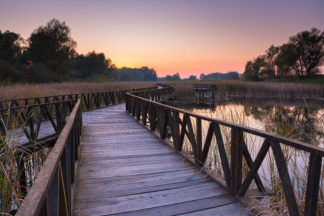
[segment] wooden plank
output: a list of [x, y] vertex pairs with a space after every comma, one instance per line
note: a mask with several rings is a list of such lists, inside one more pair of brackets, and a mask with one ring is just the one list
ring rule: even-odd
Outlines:
[[158, 164], [154, 164], [150, 165], [148, 164], [144, 165], [132, 166], [126, 166], [120, 167], [116, 170], [115, 167], [104, 169], [101, 167], [95, 168], [97, 167], [85, 167], [78, 172], [77, 178], [82, 179], [94, 178], [105, 177], [121, 176], [126, 175], [136, 175], [140, 174], [153, 173], [157, 171], [157, 168], [159, 172], [163, 171], [165, 172], [167, 171], [182, 170], [190, 168], [190, 166], [189, 165], [185, 166], [184, 164], [177, 163], [169, 164], [169, 163], [164, 165]]
[[[225, 189], [211, 181], [171, 148], [139, 125], [136, 121], [126, 115], [123, 108], [119, 111], [106, 113], [101, 110], [98, 116], [93, 112], [83, 119], [85, 127], [83, 132], [80, 150], [81, 158], [78, 165], [73, 211], [73, 215], [106, 215], [110, 214], [151, 215], [168, 215], [181, 214], [208, 209], [236, 202], [235, 198], [230, 197]], [[191, 136], [196, 145], [196, 139], [191, 122], [187, 126], [188, 118], [177, 122], [183, 126], [184, 135]], [[168, 125], [174, 122], [169, 122], [170, 116], [164, 116], [164, 111], [159, 118], [164, 130], [167, 125], [163, 124], [167, 117]], [[154, 113], [155, 123], [157, 120], [157, 113]], [[149, 118], [152, 113], [148, 110]], [[178, 127], [178, 134], [174, 136], [180, 136]]]
[[75, 215], [93, 215], [112, 214], [143, 209], [150, 208], [167, 205], [199, 199], [206, 198], [226, 194], [226, 191], [215, 184], [209, 182], [207, 183], [203, 183], [195, 186], [191, 186], [180, 188], [168, 190], [149, 193], [119, 197], [99, 199], [90, 199], [79, 201], [74, 202], [74, 211]]
[[107, 189], [103, 191], [102, 187], [100, 186], [96, 187], [96, 185], [92, 185], [92, 187], [87, 190], [83, 190], [82, 193], [80, 192], [74, 197], [75, 201], [79, 200], [98, 199], [127, 196], [131, 195], [149, 193], [168, 190], [180, 188], [185, 187], [192, 186], [207, 182], [209, 180], [205, 179], [199, 179], [197, 180], [180, 182], [167, 184], [153, 185], [154, 186], [140, 184], [136, 183], [137, 184], [130, 184], [118, 186], [119, 185], [114, 184], [114, 187], [110, 187]]
[[[228, 204], [214, 208], [207, 209], [205, 210], [197, 211], [186, 214], [182, 214], [180, 215], [187, 216], [208, 216], [213, 215], [230, 216], [234, 215], [247, 216], [251, 214], [245, 213], [244, 212], [244, 207], [242, 206], [238, 203], [231, 203], [229, 204]], [[246, 209], [245, 211], [247, 211]]]
[[167, 154], [148, 155], [150, 156], [144, 157], [127, 157], [129, 156], [121, 157], [108, 158], [88, 159], [84, 159], [80, 160], [78, 165], [79, 167], [92, 166], [96, 165], [97, 166], [118, 166], [133, 165], [151, 163], [157, 163], [178, 162], [185, 162], [185, 160], [184, 159], [173, 154], [165, 153]]
[[186, 168], [188, 169], [178, 170], [160, 171], [156, 171], [153, 173], [148, 173], [133, 175], [118, 176], [110, 177], [105, 177], [86, 179], [78, 179], [78, 184], [89, 184], [103, 182], [101, 183], [108, 182], [128, 181], [136, 181], [136, 179], [144, 178], [149, 177], [153, 177], [151, 178], [167, 175], [172, 173], [176, 176], [178, 176], [178, 173], [185, 173], [187, 172], [192, 174], [192, 176], [195, 176], [199, 174], [197, 172], [191, 168]]
[[[121, 176], [118, 178], [105, 178], [97, 179], [93, 181], [78, 181], [78, 194], [76, 195], [88, 193], [88, 190], [93, 190], [90, 192], [94, 193], [97, 189], [101, 190], [98, 192], [103, 192], [102, 188], [105, 187], [105, 190], [110, 190], [116, 188], [130, 189], [137, 188], [141, 188], [163, 185], [191, 181], [203, 179], [206, 179], [206, 176], [200, 173], [194, 173], [192, 170], [188, 169], [187, 170], [163, 172], [146, 174], [130, 176]], [[113, 186], [114, 187], [108, 187]]]
[[129, 151], [125, 151], [121, 150], [117, 151], [103, 151], [87, 152], [81, 151], [81, 155], [80, 153], [81, 158], [86, 158], [103, 157], [107, 157], [119, 155], [119, 156], [134, 155], [140, 155], [145, 156], [153, 154], [167, 153], [168, 151], [169, 153], [174, 152], [170, 149], [148, 149], [145, 151], [140, 150], [136, 149], [138, 150]]
[[[119, 213], [121, 214], [116, 214], [114, 215], [133, 216], [137, 215], [146, 216], [150, 216], [154, 215], [155, 216], [176, 215], [183, 214], [195, 211], [203, 210], [208, 209], [214, 207], [221, 206], [233, 203], [236, 201], [234, 199], [227, 195], [220, 195], [218, 196], [210, 197], [196, 200], [168, 205], [152, 208], [134, 211]], [[221, 215], [219, 211], [219, 213], [215, 215]]]

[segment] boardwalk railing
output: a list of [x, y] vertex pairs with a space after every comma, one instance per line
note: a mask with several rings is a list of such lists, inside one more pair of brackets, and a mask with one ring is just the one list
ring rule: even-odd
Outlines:
[[[168, 135], [172, 137], [174, 147], [176, 151], [180, 152], [183, 148], [185, 135], [187, 137], [191, 145], [196, 165], [202, 166], [205, 164], [214, 134], [221, 161], [222, 169], [225, 179], [227, 188], [230, 194], [239, 197], [244, 196], [251, 184], [253, 179], [261, 192], [265, 192], [265, 188], [258, 173], [260, 167], [267, 154], [271, 149], [277, 166], [283, 189], [287, 205], [290, 215], [300, 215], [293, 188], [281, 145], [289, 146], [299, 150], [310, 152], [308, 174], [308, 179], [306, 189], [306, 197], [304, 215], [316, 215], [319, 190], [319, 184], [321, 175], [322, 159], [324, 155], [324, 149], [319, 147], [262, 131], [224, 121], [203, 116], [189, 112], [151, 100], [162, 94], [172, 90], [160, 89], [162, 90], [149, 91], [130, 93], [126, 93], [126, 111], [132, 115], [144, 125], [149, 124], [151, 131], [157, 131], [161, 139], [165, 139]], [[253, 160], [245, 142], [243, 134], [251, 134], [265, 139], [254, 161]], [[227, 156], [220, 126], [229, 127], [231, 131], [230, 152], [230, 157]], [[207, 121], [209, 125], [206, 139], [202, 141], [202, 120]], [[250, 169], [243, 180], [243, 158]], [[196, 127], [194, 127], [192, 122], [196, 122]]]
[[[117, 91], [74, 94], [41, 97], [13, 99], [9, 100], [0, 100], [0, 142], [5, 140], [12, 131], [12, 129], [22, 128], [24, 134], [28, 140], [28, 143], [23, 143], [25, 148], [34, 144], [43, 145], [53, 144], [57, 138], [65, 123], [66, 116], [72, 111], [73, 107], [79, 97], [81, 100], [80, 109], [84, 111], [116, 104], [123, 102], [125, 93], [131, 91], [139, 90], [144, 91], [157, 89], [157, 87], [148, 87], [150, 88], [130, 89]], [[47, 120], [50, 121], [54, 133], [43, 137], [39, 137], [39, 133], [42, 125], [42, 122]]]
[[[23, 132], [28, 141], [24, 143], [22, 147], [26, 150], [29, 147], [34, 144], [41, 145], [49, 144], [56, 140], [63, 127], [65, 123], [66, 116], [71, 113], [74, 106], [78, 99], [70, 99], [72, 100], [67, 100], [45, 103], [22, 106], [13, 106], [9, 108], [4, 108], [0, 109], [0, 141], [4, 142], [6, 138], [7, 139], [17, 139], [17, 136], [20, 136], [19, 132]], [[48, 134], [44, 137], [45, 136], [40, 137], [40, 132], [42, 124], [45, 120], [49, 121], [51, 128], [54, 132], [53, 134]]]
[[99, 108], [102, 106], [107, 106], [113, 104], [121, 103], [124, 99], [124, 95], [126, 92], [130, 92], [142, 90], [142, 91], [146, 90], [157, 89], [157, 85], [153, 87], [142, 88], [134, 89], [128, 89], [113, 91], [94, 92], [82, 93], [70, 94], [58, 95], [39, 97], [19, 98], [4, 100], [0, 100], [0, 109], [6, 108], [6, 109], [18, 106], [27, 106], [44, 104], [56, 102], [61, 101], [65, 101], [81, 99], [81, 103], [83, 110], [90, 110], [95, 108]]
[[45, 161], [37, 177], [35, 182], [29, 191], [18, 211], [16, 215], [22, 216], [23, 215], [71, 215], [71, 185], [74, 181], [75, 163], [78, 157], [78, 148], [80, 141], [82, 118], [80, 107], [81, 100], [79, 98], [72, 111], [66, 124], [62, 130], [54, 146]]
[[[28, 98], [5, 100], [0, 101], [0, 150], [5, 145], [14, 145], [18, 147], [15, 153], [18, 172], [19, 185], [22, 195], [26, 195], [28, 187], [32, 187], [34, 179], [33, 173], [29, 173], [25, 163], [35, 163], [28, 156], [47, 147], [53, 147], [66, 124], [67, 118], [71, 119], [75, 106], [78, 100], [78, 115], [80, 115], [77, 119], [80, 128], [82, 124], [81, 112], [115, 104], [123, 102], [125, 93], [134, 90], [128, 89], [114, 92], [101, 92], [63, 95], [42, 97]], [[155, 87], [136, 89], [141, 91], [158, 89], [156, 85]], [[40, 166], [39, 161], [35, 165]], [[74, 173], [73, 169], [71, 172]]]

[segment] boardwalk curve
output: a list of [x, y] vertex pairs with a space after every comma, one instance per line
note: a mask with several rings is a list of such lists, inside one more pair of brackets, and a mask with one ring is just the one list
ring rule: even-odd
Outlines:
[[80, 148], [80, 156], [77, 170], [72, 213], [76, 215], [156, 215], [240, 215], [244, 214], [244, 208], [237, 200], [230, 196], [224, 188], [211, 180], [162, 141], [126, 114], [125, 109], [125, 104], [118, 105], [83, 113], [83, 129]]

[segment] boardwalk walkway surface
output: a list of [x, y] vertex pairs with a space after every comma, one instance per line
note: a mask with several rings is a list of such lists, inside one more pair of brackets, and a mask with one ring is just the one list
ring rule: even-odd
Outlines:
[[122, 104], [89, 112], [83, 113], [83, 132], [81, 141], [79, 162], [77, 171], [73, 202], [73, 215], [148, 215], [152, 216], [161, 215], [243, 215], [244, 207], [228, 194], [225, 189], [202, 174], [181, 156], [175, 153], [173, 149], [164, 143], [125, 113], [125, 105]]

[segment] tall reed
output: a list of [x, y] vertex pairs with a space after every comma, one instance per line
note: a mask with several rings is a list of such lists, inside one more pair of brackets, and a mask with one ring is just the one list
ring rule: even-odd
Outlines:
[[[307, 140], [312, 145], [324, 145], [324, 113], [318, 112], [316, 116], [316, 127], [309, 131], [305, 130], [306, 125], [305, 122], [309, 121], [310, 116], [302, 112], [294, 119], [291, 115], [296, 114], [295, 112], [289, 113], [285, 113], [285, 109], [272, 108], [268, 111], [268, 115], [271, 120], [276, 119], [275, 125], [270, 121], [266, 121], [264, 126], [257, 120], [246, 114], [246, 106], [235, 104], [237, 105], [220, 105], [215, 108], [215, 112], [208, 109], [189, 109], [189, 111], [205, 115], [212, 118], [220, 119], [242, 125], [256, 128], [284, 136], [303, 141]], [[260, 203], [271, 210], [271, 214], [278, 215], [288, 215], [288, 210], [286, 206], [285, 198], [281, 181], [271, 149], [262, 164], [258, 172], [265, 186], [275, 192], [275, 195], [271, 196], [257, 197]], [[309, 153], [282, 145], [282, 148], [293, 186], [298, 206], [301, 212], [304, 210], [306, 189], [309, 158]], [[215, 171], [223, 176], [222, 166], [216, 143], [215, 137], [213, 137], [212, 143], [205, 166], [210, 169]], [[259, 150], [264, 139], [251, 134], [243, 133], [245, 142], [253, 159], [255, 158]], [[321, 175], [318, 206], [318, 215], [324, 215], [324, 170], [322, 167]], [[230, 128], [224, 126], [220, 126], [224, 142], [227, 155], [230, 161], [230, 148], [231, 132]], [[202, 134], [203, 140], [206, 138], [209, 122], [202, 121]], [[184, 151], [192, 151], [189, 141], [186, 138]], [[243, 176], [246, 176], [249, 169], [244, 160], [243, 169]], [[257, 189], [256, 185], [252, 184], [250, 189]], [[194, 121], [192, 124], [195, 125]], [[305, 134], [307, 132], [310, 134]]]
[[[7, 215], [11, 215], [18, 209], [28, 190], [32, 185], [35, 180], [40, 169], [50, 149], [46, 148], [40, 151], [32, 153], [28, 152], [22, 154], [22, 148], [20, 148], [20, 137], [22, 137], [23, 129], [26, 125], [23, 123], [18, 123], [18, 115], [16, 119], [12, 119], [6, 130], [7, 132], [6, 136], [1, 135], [0, 152], [0, 214]], [[26, 185], [21, 183], [21, 178], [24, 173]], [[21, 168], [18, 164], [22, 164], [23, 170]], [[0, 118], [0, 122], [4, 120]]]

